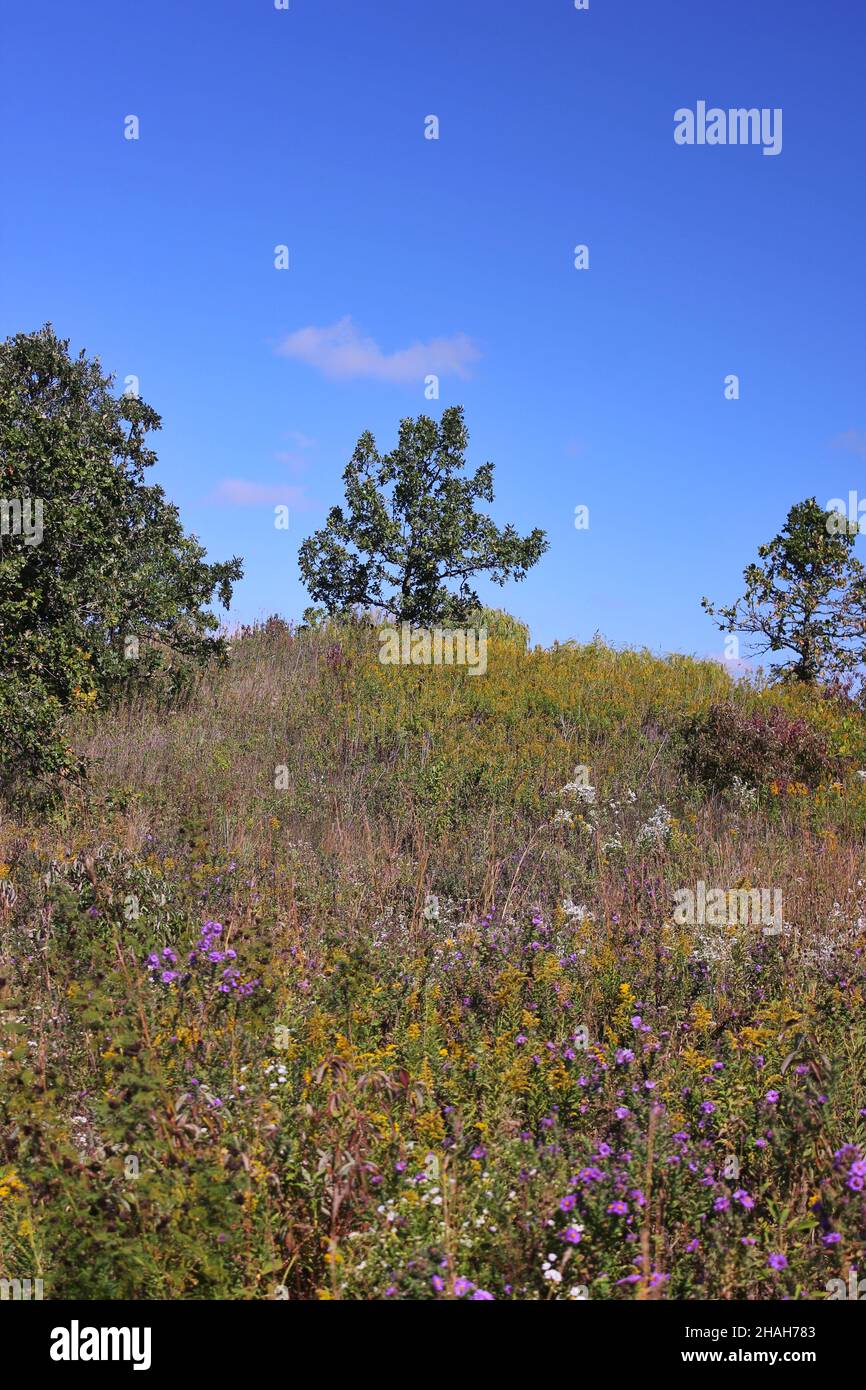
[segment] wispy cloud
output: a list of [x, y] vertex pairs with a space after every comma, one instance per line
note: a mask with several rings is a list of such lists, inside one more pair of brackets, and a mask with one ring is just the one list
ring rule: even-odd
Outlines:
[[317, 440], [297, 430], [291, 430], [287, 432], [286, 437], [292, 440], [296, 447], [305, 450], [315, 447]]
[[366, 378], [396, 383], [421, 381], [426, 375], [452, 373], [461, 377], [468, 376], [473, 363], [480, 358], [480, 351], [469, 337], [462, 333], [446, 338], [433, 339], [426, 343], [419, 342], [387, 354], [372, 338], [361, 334], [349, 315], [331, 325], [323, 327], [309, 326], [291, 333], [277, 348], [278, 353], [313, 367], [332, 379]]
[[309, 468], [311, 463], [310, 459], [299, 453], [292, 451], [277, 451], [274, 455], [275, 460], [288, 467], [293, 473], [298, 474], [303, 472]]
[[211, 500], [219, 504], [239, 506], [288, 505], [298, 510], [307, 509], [311, 505], [302, 488], [290, 485], [264, 483], [238, 479], [226, 479], [219, 482]]
[[833, 447], [866, 456], [866, 429], [856, 429], [852, 428], [836, 437], [832, 442]]

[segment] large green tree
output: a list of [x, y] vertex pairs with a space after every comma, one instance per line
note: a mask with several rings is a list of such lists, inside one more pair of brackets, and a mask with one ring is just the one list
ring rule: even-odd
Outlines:
[[746, 593], [730, 606], [715, 606], [705, 597], [701, 604], [724, 632], [744, 632], [757, 638], [751, 649], [757, 653], [793, 653], [774, 668], [780, 678], [812, 683], [853, 673], [862, 665], [866, 651], [866, 570], [851, 552], [857, 534], [838, 513], [823, 509], [814, 497], [792, 506], [780, 535], [758, 549], [759, 562], [745, 568]]
[[543, 531], [536, 529], [522, 538], [511, 524], [499, 529], [490, 517], [476, 510], [476, 501], [493, 501], [493, 463], [483, 463], [472, 475], [465, 475], [468, 435], [461, 407], [446, 408], [439, 423], [424, 415], [402, 420], [396, 449], [382, 456], [370, 432], [363, 433], [344, 472], [346, 507], [332, 507], [325, 526], [303, 542], [298, 555], [301, 572], [311, 597], [330, 614], [345, 614], [356, 608], [381, 607], [397, 620], [425, 625], [465, 622], [480, 602], [469, 581], [482, 572], [501, 586], [510, 578], [521, 580], [549, 546]]
[[198, 539], [184, 533], [177, 511], [158, 486], [145, 485], [144, 474], [157, 456], [146, 446], [146, 434], [161, 427], [157, 412], [134, 395], [116, 396], [97, 359], [72, 355], [48, 324], [36, 333], [15, 335], [0, 346], [0, 786], [31, 776], [54, 778], [76, 767], [76, 758], [62, 736], [63, 715], [73, 704], [107, 698], [129, 684], [169, 670], [171, 681], [190, 666], [225, 654], [216, 616], [207, 607], [216, 595], [225, 606], [242, 569], [239, 559], [208, 565]]

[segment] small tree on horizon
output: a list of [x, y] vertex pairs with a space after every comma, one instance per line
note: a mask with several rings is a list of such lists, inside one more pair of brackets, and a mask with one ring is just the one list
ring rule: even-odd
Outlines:
[[755, 634], [759, 639], [752, 649], [757, 654], [791, 651], [795, 655], [775, 668], [779, 678], [808, 683], [852, 675], [863, 662], [866, 652], [866, 569], [851, 552], [857, 533], [840, 524], [839, 514], [823, 509], [814, 497], [793, 505], [781, 533], [758, 550], [759, 561], [745, 568], [746, 593], [731, 606], [715, 606], [705, 597], [701, 605], [723, 631]]
[[397, 620], [423, 625], [465, 622], [481, 601], [469, 583], [473, 575], [485, 572], [498, 586], [510, 579], [521, 580], [549, 547], [544, 532], [537, 528], [522, 538], [511, 524], [501, 529], [487, 516], [475, 509], [476, 501], [493, 502], [493, 463], [485, 462], [471, 475], [463, 477], [468, 436], [461, 406], [446, 408], [439, 423], [424, 415], [401, 421], [397, 448], [382, 456], [370, 431], [361, 436], [343, 475], [347, 508], [332, 506], [324, 526], [303, 542], [298, 555], [301, 574], [312, 599], [332, 615], [344, 615], [359, 608], [382, 608]]

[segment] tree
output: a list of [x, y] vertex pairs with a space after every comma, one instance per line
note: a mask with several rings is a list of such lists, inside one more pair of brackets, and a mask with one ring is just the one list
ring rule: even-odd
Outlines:
[[484, 572], [500, 586], [510, 578], [521, 580], [549, 546], [544, 534], [539, 528], [521, 538], [511, 524], [500, 530], [489, 517], [475, 510], [475, 501], [493, 502], [493, 463], [483, 463], [472, 476], [463, 476], [468, 435], [461, 406], [445, 409], [439, 424], [425, 415], [401, 421], [396, 450], [382, 457], [370, 432], [363, 433], [343, 474], [347, 511], [337, 505], [330, 510], [325, 527], [306, 539], [299, 550], [300, 573], [313, 600], [324, 605], [328, 615], [347, 614], [355, 608], [382, 607], [397, 621], [423, 625], [464, 623], [480, 602], [469, 581], [473, 575]]
[[825, 511], [813, 497], [791, 507], [781, 533], [758, 551], [760, 561], [745, 568], [746, 593], [730, 607], [715, 607], [705, 597], [701, 604], [723, 631], [757, 634], [760, 639], [753, 648], [757, 653], [791, 651], [795, 655], [776, 667], [779, 678], [811, 683], [851, 673], [862, 663], [866, 649], [866, 570], [851, 553], [856, 533], [837, 512]]
[[177, 511], [158, 486], [145, 486], [144, 472], [157, 458], [144, 442], [148, 432], [160, 428], [160, 418], [152, 408], [133, 395], [114, 396], [97, 358], [73, 357], [48, 324], [36, 333], [17, 335], [0, 344], [0, 785], [8, 788], [14, 779], [71, 772], [79, 764], [62, 735], [62, 716], [71, 706], [101, 700], [161, 671], [175, 680], [182, 669], [225, 654], [216, 616], [206, 608], [216, 594], [225, 606], [242, 571], [240, 559], [209, 565], [198, 539], [184, 533]]

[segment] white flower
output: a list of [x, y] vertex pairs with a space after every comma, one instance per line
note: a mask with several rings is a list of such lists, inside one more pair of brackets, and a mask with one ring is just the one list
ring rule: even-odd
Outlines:
[[553, 818], [553, 824], [565, 824], [569, 825], [573, 824], [573, 818], [571, 812], [564, 808], [558, 808]]
[[562, 910], [570, 920], [582, 921], [588, 916], [588, 909], [582, 905], [576, 905], [569, 896], [561, 905]]
[[735, 776], [731, 784], [730, 793], [734, 800], [744, 809], [754, 809], [758, 803], [758, 792], [756, 788], [743, 781], [739, 776]]
[[650, 818], [640, 829], [637, 839], [639, 845], [653, 845], [667, 840], [670, 836], [672, 825], [672, 816], [665, 806], [659, 804]]

